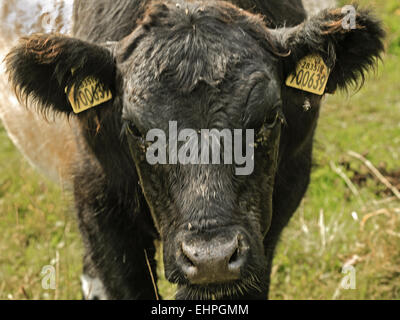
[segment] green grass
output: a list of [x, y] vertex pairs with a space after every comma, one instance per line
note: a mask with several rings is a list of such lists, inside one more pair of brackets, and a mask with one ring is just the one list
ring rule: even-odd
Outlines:
[[[337, 167], [344, 160], [362, 172], [361, 162], [347, 155], [349, 149], [365, 155], [377, 166], [384, 161], [389, 170], [399, 169], [400, 152], [400, 3], [396, 0], [381, 1], [375, 0], [361, 0], [362, 5], [374, 8], [383, 20], [388, 31], [387, 54], [377, 73], [369, 78], [364, 88], [355, 94], [338, 94], [327, 98], [323, 107], [315, 144], [315, 165], [312, 175], [312, 182], [306, 196], [299, 209], [284, 232], [275, 257], [272, 275], [271, 299], [400, 299], [400, 201], [382, 195], [383, 185], [371, 179], [362, 187], [356, 186], [360, 195], [355, 197], [342, 178], [331, 169], [330, 162], [335, 163]], [[0, 125], [0, 299], [81, 299], [79, 280], [81, 265], [82, 246], [71, 206], [70, 196], [38, 175], [23, 159], [7, 137], [4, 129]], [[340, 290], [340, 283], [345, 275], [341, 273], [343, 265], [351, 259], [356, 270], [356, 290]], [[43, 290], [41, 271], [45, 265], [53, 265], [57, 268], [56, 290]], [[174, 288], [163, 279], [158, 282], [163, 296], [173, 298]], [[351, 177], [351, 173], [342, 167], [345, 174]], [[358, 220], [352, 218], [357, 212]]]
[[[60, 188], [45, 180], [34, 171], [21, 156], [7, 137], [4, 128], [0, 126], [0, 162], [1, 166], [0, 175], [0, 299], [22, 299], [26, 298], [33, 299], [80, 298], [79, 279], [82, 247], [71, 208], [71, 202], [68, 195], [62, 193]], [[57, 290], [46, 291], [42, 289], [40, 272], [45, 265], [52, 265], [59, 270], [57, 281]]]
[[[389, 34], [387, 43], [388, 51], [376, 74], [369, 77], [365, 86], [359, 93], [341, 94], [328, 97], [323, 107], [316, 138], [315, 155], [315, 167], [312, 174], [312, 182], [303, 203], [283, 234], [274, 262], [271, 292], [271, 299], [400, 299], [400, 201], [381, 202], [386, 198], [376, 194], [382, 190], [382, 185], [372, 180], [367, 182], [366, 186], [359, 189], [360, 197], [353, 195], [342, 178], [330, 168], [331, 160], [338, 166], [341, 161], [351, 162], [352, 167], [360, 168], [360, 162], [348, 156], [347, 151], [352, 150], [362, 154], [367, 153], [367, 158], [377, 166], [383, 161], [390, 170], [399, 169], [400, 155], [400, 3], [396, 1], [366, 1], [358, 1], [363, 5], [374, 8], [385, 22], [385, 26]], [[354, 265], [356, 272], [356, 290], [340, 290], [340, 284], [345, 274], [341, 273], [343, 264], [355, 256], [359, 257]], [[384, 213], [368, 218], [368, 213]], [[358, 222], [352, 216], [353, 212], [357, 212]], [[363, 228], [361, 226], [363, 218], [367, 219]], [[350, 178], [351, 173], [342, 168]], [[322, 215], [323, 224], [319, 221]]]

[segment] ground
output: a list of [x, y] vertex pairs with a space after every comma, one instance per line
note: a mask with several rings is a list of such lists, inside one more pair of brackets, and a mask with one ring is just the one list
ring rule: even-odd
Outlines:
[[[305, 198], [282, 237], [274, 262], [270, 299], [400, 299], [400, 200], [372, 174], [363, 162], [348, 154], [350, 150], [362, 155], [399, 190], [400, 186], [400, 7], [398, 0], [361, 0], [360, 4], [373, 8], [384, 21], [389, 35], [387, 42], [387, 52], [375, 73], [368, 78], [364, 88], [357, 92], [351, 91], [328, 97], [324, 104], [316, 138], [314, 167], [312, 175], [312, 182]], [[0, 299], [81, 299], [80, 284], [82, 246], [73, 213], [70, 195], [35, 172], [20, 155], [8, 138], [4, 128], [0, 126]], [[342, 272], [343, 266], [353, 266], [355, 271], [355, 289], [342, 289], [341, 282], [348, 274]], [[47, 279], [41, 272], [48, 265], [55, 267], [55, 289], [43, 289]], [[159, 283], [162, 296], [171, 299], [174, 295], [174, 288], [162, 278]]]

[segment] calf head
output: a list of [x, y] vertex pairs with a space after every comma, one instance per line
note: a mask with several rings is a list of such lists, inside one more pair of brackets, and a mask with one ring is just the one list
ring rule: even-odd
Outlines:
[[[125, 177], [137, 177], [164, 245], [164, 260], [167, 279], [180, 284], [180, 298], [204, 298], [234, 296], [244, 292], [265, 292], [267, 287], [266, 264], [263, 240], [270, 227], [272, 215], [279, 215], [273, 208], [272, 198], [278, 162], [284, 161], [282, 151], [292, 142], [282, 138], [285, 125], [298, 128], [298, 138], [315, 126], [316, 116], [306, 124], [299, 124], [301, 108], [305, 95], [302, 91], [285, 87], [285, 81], [302, 57], [312, 54], [319, 54], [331, 70], [326, 92], [332, 92], [364, 77], [365, 71], [372, 66], [382, 50], [383, 32], [379, 23], [366, 11], [358, 10], [355, 29], [342, 29], [343, 15], [340, 10], [325, 11], [294, 28], [269, 29], [261, 16], [251, 14], [223, 1], [158, 1], [151, 4], [142, 19], [127, 37], [116, 43], [95, 44], [74, 38], [50, 34], [33, 35], [22, 39], [6, 58], [10, 79], [20, 97], [36, 100], [37, 110], [43, 114], [62, 113], [78, 118], [89, 146], [100, 146], [106, 158], [123, 157], [134, 163], [135, 174]], [[202, 129], [229, 130], [242, 150], [251, 151], [254, 168], [245, 175], [239, 175], [235, 163], [213, 164], [197, 164], [192, 161], [196, 156], [193, 151], [184, 164], [173, 159], [166, 164], [149, 164], [147, 153], [156, 143], [170, 160], [174, 158], [170, 129], [172, 120], [176, 130], [193, 129], [195, 134], [187, 138], [192, 142], [204, 135]], [[73, 114], [67, 95], [71, 88], [76, 88], [88, 77], [94, 77], [112, 92], [112, 100], [77, 115]], [[107, 137], [119, 142], [120, 152], [107, 154]], [[254, 143], [245, 143], [245, 130], [254, 130]], [[166, 134], [149, 140], [148, 133], [155, 128]], [[233, 153], [235, 148], [227, 145], [227, 140], [221, 139], [221, 150]], [[321, 96], [309, 94], [314, 107], [318, 108]], [[175, 148], [185, 146], [183, 141], [175, 144]], [[137, 185], [138, 181], [133, 179], [129, 183]]]

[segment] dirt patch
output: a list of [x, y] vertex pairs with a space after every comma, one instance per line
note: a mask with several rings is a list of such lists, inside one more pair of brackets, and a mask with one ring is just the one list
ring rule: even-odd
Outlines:
[[[343, 157], [339, 163], [346, 171], [352, 183], [357, 186], [361, 188], [373, 185], [377, 196], [384, 197], [391, 196], [393, 195], [392, 191], [381, 183], [374, 174], [370, 171], [368, 167], [360, 162], [356, 161], [352, 158], [348, 157]], [[395, 170], [388, 170], [386, 162], [380, 162], [375, 168], [386, 178], [389, 183], [397, 189], [400, 190], [400, 168]], [[367, 152], [362, 155], [367, 158], [368, 154]]]

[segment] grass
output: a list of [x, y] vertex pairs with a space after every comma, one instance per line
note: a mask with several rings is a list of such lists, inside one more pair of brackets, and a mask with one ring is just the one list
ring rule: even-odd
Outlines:
[[[400, 299], [400, 233], [400, 201], [382, 202], [381, 185], [372, 180], [367, 182], [366, 186], [359, 189], [360, 197], [353, 195], [342, 178], [331, 169], [330, 162], [338, 164], [343, 161], [351, 162], [353, 167], [360, 167], [361, 162], [347, 156], [347, 151], [353, 150], [359, 153], [368, 153], [367, 158], [377, 165], [383, 162], [389, 170], [399, 169], [400, 145], [400, 75], [399, 71], [400, 55], [400, 5], [398, 1], [365, 1], [360, 3], [374, 8], [384, 20], [389, 33], [388, 42], [388, 52], [376, 75], [370, 77], [362, 90], [355, 94], [340, 94], [328, 97], [323, 107], [316, 138], [315, 157], [315, 167], [312, 174], [312, 182], [303, 203], [283, 234], [274, 262], [271, 292], [271, 299]], [[356, 290], [340, 290], [340, 283], [345, 275], [341, 272], [344, 264], [353, 260], [356, 271]], [[379, 210], [386, 213], [374, 216], [367, 220], [362, 228], [363, 218]], [[352, 173], [342, 168], [350, 178]]]
[[[355, 94], [328, 96], [323, 107], [316, 138], [314, 167], [311, 185], [301, 206], [284, 232], [275, 257], [272, 275], [271, 299], [400, 299], [400, 203], [385, 192], [382, 184], [371, 178], [362, 186], [356, 185], [360, 196], [355, 196], [344, 181], [331, 167], [331, 162], [340, 167], [350, 179], [354, 173], [342, 164], [347, 163], [362, 173], [366, 170], [361, 162], [347, 155], [349, 149], [365, 155], [375, 166], [384, 165], [388, 171], [399, 169], [400, 153], [400, 3], [396, 0], [360, 0], [361, 5], [374, 8], [384, 21], [389, 34], [387, 42], [387, 54], [377, 73], [369, 78], [364, 88]], [[79, 280], [81, 269], [82, 246], [71, 206], [70, 196], [38, 175], [23, 159], [7, 137], [4, 129], [0, 125], [0, 299], [81, 299]], [[41, 268], [52, 264], [57, 271], [56, 290], [43, 290]], [[356, 271], [356, 290], [342, 290], [340, 284], [344, 276], [342, 269], [345, 264], [352, 265]], [[163, 279], [158, 283], [163, 297], [172, 298], [175, 289]]]
[[[34, 171], [21, 156], [7, 137], [4, 129], [0, 127], [0, 162], [1, 166], [0, 175], [0, 299], [53, 299], [57, 298], [66, 299], [80, 298], [79, 279], [82, 247], [71, 208], [71, 202], [68, 195], [62, 193], [60, 188], [45, 180]], [[41, 277], [40, 273], [45, 265], [52, 265], [59, 270], [57, 281], [58, 290], [42, 290]]]

